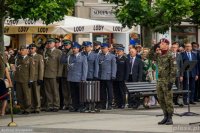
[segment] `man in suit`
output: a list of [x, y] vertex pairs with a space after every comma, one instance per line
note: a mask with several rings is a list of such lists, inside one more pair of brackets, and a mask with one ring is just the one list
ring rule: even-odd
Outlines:
[[69, 109], [71, 102], [71, 96], [70, 92], [69, 83], [67, 80], [67, 74], [68, 72], [67, 67], [68, 67], [66, 62], [62, 62], [64, 59], [68, 59], [67, 58], [71, 53], [72, 55], [72, 41], [65, 39], [62, 41], [62, 45], [64, 49], [62, 50], [61, 63], [63, 64], [62, 80], [61, 78], [62, 82], [61, 84], [62, 88], [63, 102], [64, 107], [63, 105], [62, 109]]
[[60, 62], [67, 63], [67, 67], [68, 71], [67, 76], [67, 81], [69, 81], [71, 95], [72, 101], [72, 108], [69, 109], [69, 111], [74, 112], [76, 112], [80, 110], [80, 99], [79, 97], [80, 93], [79, 88], [80, 90], [80, 82], [82, 81], [86, 81], [87, 77], [88, 70], [88, 66], [87, 57], [79, 52], [81, 47], [77, 42], [73, 42], [75, 43], [72, 46], [72, 52], [74, 53], [70, 54], [67, 58], [62, 58]]
[[55, 48], [55, 44], [56, 40], [53, 38], [49, 38], [47, 41], [47, 48], [45, 52], [44, 53], [44, 60], [45, 64], [44, 73], [44, 87], [46, 96], [47, 104], [47, 112], [57, 112], [59, 109], [60, 105], [59, 90], [58, 86], [57, 79], [62, 76], [62, 66], [60, 62], [61, 54], [62, 54], [61, 50]]
[[142, 81], [143, 69], [143, 63], [140, 59], [136, 57], [137, 53], [136, 49], [135, 48], [131, 48], [133, 49], [130, 49], [129, 54], [130, 55], [129, 58], [130, 65], [129, 68], [130, 66], [129, 77], [128, 82], [140, 82]]
[[42, 55], [37, 54], [36, 52], [37, 48], [35, 44], [34, 43], [29, 45], [30, 55], [33, 58], [34, 62], [35, 70], [35, 74], [32, 86], [31, 85], [32, 101], [32, 107], [33, 111], [31, 112], [36, 113], [40, 113], [41, 102], [40, 97], [40, 86], [43, 82], [44, 68], [44, 63]]
[[[197, 54], [198, 62], [198, 67], [200, 70], [200, 53], [199, 44], [195, 42], [190, 43], [192, 44], [192, 51]], [[199, 77], [195, 84], [196, 86], [195, 96], [194, 100], [195, 102], [199, 102], [200, 100], [200, 79]], [[200, 77], [200, 72], [199, 75]]]
[[[177, 67], [175, 84], [178, 89], [182, 89], [182, 85], [183, 77], [180, 77], [181, 73], [182, 73], [181, 70], [183, 66], [183, 62], [182, 58], [181, 53], [178, 52], [179, 46], [180, 45], [176, 42], [172, 43], [172, 48], [171, 46], [172, 53], [174, 57], [176, 60], [176, 65]], [[174, 99], [175, 106], [176, 105], [180, 105], [178, 102], [178, 96], [179, 98], [178, 94]]]
[[113, 83], [113, 87], [114, 93], [115, 103], [117, 108], [124, 108], [125, 106], [125, 96], [126, 92], [125, 81], [129, 80], [128, 79], [130, 69], [129, 66], [129, 61], [127, 57], [125, 57], [124, 52], [124, 47], [120, 47], [122, 46], [118, 47], [117, 46], [116, 51], [117, 54], [116, 59], [117, 67], [116, 78]]
[[[190, 94], [190, 98], [189, 100], [190, 104], [195, 104], [194, 100], [195, 90], [195, 81], [198, 80], [198, 65], [197, 65], [191, 70], [193, 71], [189, 72], [189, 88], [191, 92]], [[190, 43], [186, 43], [185, 46], [185, 52], [182, 53], [181, 56], [182, 54], [183, 63], [183, 65], [185, 61], [190, 60], [188, 61], [197, 60], [197, 53], [196, 55], [193, 51], [192, 53], [192, 45]], [[187, 74], [188, 73], [184, 72], [185, 73], [180, 76], [183, 77], [183, 87], [186, 91], [187, 89]], [[184, 104], [188, 105], [186, 104], [188, 104], [187, 101], [187, 95], [184, 95], [183, 101], [184, 99]]]
[[19, 55], [15, 62], [16, 70], [14, 80], [15, 78], [16, 84], [16, 90], [17, 100], [23, 111], [22, 113], [25, 114], [29, 114], [31, 110], [31, 91], [30, 87], [32, 86], [34, 80], [35, 74], [35, 63], [32, 57], [28, 56], [28, 50], [25, 44], [20, 47], [20, 57]]
[[108, 104], [107, 109], [110, 110], [112, 109], [113, 91], [112, 79], [113, 81], [116, 77], [116, 74], [117, 68], [115, 55], [111, 54], [109, 51], [109, 44], [105, 43], [102, 43], [101, 47], [101, 51], [103, 51], [98, 55], [99, 71], [99, 76], [98, 76], [100, 80], [100, 98], [102, 103], [101, 104], [102, 108], [106, 108], [106, 102], [108, 102]]

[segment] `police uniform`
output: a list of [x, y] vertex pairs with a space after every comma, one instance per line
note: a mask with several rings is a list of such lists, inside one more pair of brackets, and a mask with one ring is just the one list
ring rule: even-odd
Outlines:
[[[83, 56], [84, 54], [87, 58], [88, 64], [88, 69], [87, 80], [90, 81], [98, 78], [99, 65], [97, 60], [98, 54], [93, 51], [90, 51], [89, 53], [85, 51], [81, 53], [83, 53]], [[81, 44], [85, 47], [91, 46], [92, 48], [92, 43], [87, 41], [86, 41]]]
[[[43, 81], [44, 71], [44, 65], [43, 56], [39, 54], [38, 54], [35, 52], [34, 54], [30, 54], [31, 58], [32, 57], [34, 61], [35, 70], [35, 74], [32, 87], [31, 86], [32, 96], [32, 106], [33, 110], [35, 113], [39, 113], [40, 111], [41, 104], [40, 95], [40, 85], [41, 85]], [[31, 44], [29, 47], [30, 50], [32, 48], [35, 47], [37, 46], [35, 44]]]
[[[163, 111], [164, 115], [164, 119], [160, 122], [157, 124], [173, 124], [172, 120], [173, 108], [173, 99], [172, 86], [174, 82], [175, 84], [176, 72], [176, 60], [172, 53], [173, 52], [167, 51], [167, 53], [165, 54], [159, 54], [155, 53], [154, 48], [153, 46], [150, 51], [148, 56], [150, 60], [155, 60], [157, 64], [158, 68], [158, 73], [157, 90], [157, 94], [160, 106]], [[166, 39], [162, 39], [161, 42], [163, 41], [164, 42], [169, 44], [169, 41]]]
[[[62, 88], [63, 104], [63, 109], [65, 109], [69, 108], [69, 107], [71, 103], [71, 96], [70, 92], [69, 83], [67, 80], [67, 72], [68, 74], [67, 67], [67, 63], [62, 61], [65, 61], [70, 54], [72, 54], [72, 49], [70, 48], [68, 49], [66, 49], [62, 50], [61, 62], [63, 65], [62, 79], [61, 83], [62, 81], [61, 85], [62, 83]], [[72, 42], [70, 40], [66, 40], [66, 39], [62, 41], [62, 45], [64, 46], [71, 45], [72, 47]]]
[[[35, 71], [35, 66], [33, 58], [27, 55], [23, 56], [18, 56], [18, 57], [15, 62], [16, 70], [14, 80], [15, 78], [16, 84], [16, 91], [17, 101], [21, 107], [24, 112], [22, 113], [28, 114], [31, 110], [31, 91], [30, 87], [33, 81], [34, 81]], [[24, 45], [23, 45], [19, 48], [22, 49], [26, 49], [28, 48]]]
[[[88, 70], [88, 64], [86, 56], [82, 55], [80, 52], [76, 54], [71, 54], [64, 60], [61, 62], [66, 62], [67, 64], [68, 73], [67, 74], [67, 81], [69, 81], [71, 95], [72, 101], [72, 106], [73, 108], [69, 110], [71, 111], [78, 111], [78, 110], [80, 107], [80, 101], [79, 94], [80, 96], [79, 90], [79, 86], [81, 81], [86, 81]], [[81, 47], [78, 43], [74, 42], [73, 46], [71, 47], [80, 49]]]
[[[108, 108], [106, 109], [111, 109], [112, 107], [113, 94], [113, 90], [112, 79], [113, 81], [116, 77], [116, 74], [117, 68], [115, 55], [112, 54], [108, 52], [108, 53], [105, 54], [101, 53], [98, 56], [98, 60], [97, 58], [99, 65], [99, 73], [98, 77], [100, 80], [100, 95], [102, 109], [106, 107], [106, 103], [108, 100]], [[109, 44], [103, 43], [101, 47], [109, 47]]]
[[[62, 76], [62, 65], [60, 62], [61, 54], [62, 54], [61, 50], [57, 49], [54, 47], [51, 49], [47, 49], [44, 53], [44, 65], [45, 63], [44, 72], [44, 87], [46, 96], [47, 104], [47, 111], [55, 111], [55, 112], [59, 110], [60, 104], [59, 90], [58, 86], [59, 87], [57, 82], [57, 78]], [[50, 38], [47, 42], [49, 43], [54, 42], [55, 42], [55, 39]]]
[[[125, 81], [127, 81], [129, 76], [129, 70], [130, 70], [129, 66], [129, 62], [128, 58], [123, 55], [124, 56], [118, 56], [116, 57], [117, 69], [116, 78], [113, 83], [113, 89], [115, 101], [116, 106], [119, 108], [124, 108], [125, 104], [125, 98], [126, 90]], [[115, 49], [124, 51], [124, 48], [122, 47], [118, 47]]]

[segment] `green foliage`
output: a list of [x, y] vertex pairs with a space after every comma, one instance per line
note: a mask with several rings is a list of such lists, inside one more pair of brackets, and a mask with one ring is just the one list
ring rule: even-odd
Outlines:
[[32, 20], [37, 20], [42, 19], [46, 24], [53, 23], [51, 22], [62, 20], [64, 15], [68, 14], [73, 8], [75, 4], [76, 0], [6, 0], [6, 2], [4, 6], [4, 13], [7, 13], [7, 17], [8, 16], [12, 18], [18, 19], [25, 18], [23, 19], [28, 18]]
[[106, 1], [114, 3], [118, 5], [115, 9], [116, 16], [119, 21], [120, 22], [121, 22], [123, 26], [127, 26], [130, 27], [133, 25], [140, 25], [146, 27], [148, 27], [155, 31], [162, 33], [168, 30], [170, 26], [175, 26], [173, 25], [179, 24], [184, 20], [191, 21], [189, 22], [200, 24], [200, 11], [199, 13], [200, 7], [200, 0], [106, 0]]

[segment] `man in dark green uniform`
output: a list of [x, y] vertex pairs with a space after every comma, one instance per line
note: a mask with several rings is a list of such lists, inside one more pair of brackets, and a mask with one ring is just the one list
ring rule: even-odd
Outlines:
[[31, 109], [31, 91], [30, 87], [32, 86], [34, 80], [35, 72], [34, 61], [32, 57], [28, 56], [28, 50], [26, 46], [24, 45], [23, 44], [20, 48], [20, 57], [19, 55], [15, 62], [16, 69], [15, 76], [16, 86], [16, 90], [17, 100], [19, 104], [20, 105], [23, 112], [21, 113], [25, 114], [29, 114]]
[[29, 46], [30, 51], [30, 55], [33, 59], [35, 64], [35, 74], [33, 84], [31, 87], [32, 95], [32, 105], [33, 111], [31, 112], [35, 113], [39, 113], [40, 111], [41, 104], [40, 95], [40, 85], [41, 85], [43, 81], [44, 69], [44, 65], [43, 56], [39, 54], [36, 53], [37, 49], [36, 45], [34, 43], [30, 45]]
[[176, 72], [176, 60], [172, 53], [169, 50], [169, 41], [166, 39], [161, 39], [160, 44], [160, 52], [156, 52], [155, 54], [155, 47], [152, 47], [149, 53], [149, 59], [151, 60], [155, 60], [158, 67], [158, 73], [157, 90], [157, 94], [159, 102], [164, 114], [164, 119], [157, 124], [161, 125], [160, 124], [172, 125], [173, 123], [172, 119], [173, 109], [173, 99], [172, 86], [174, 82], [175, 84]]
[[62, 51], [58, 49], [55, 48], [55, 42], [56, 42], [54, 38], [49, 38], [47, 41], [46, 51], [44, 51], [44, 65], [45, 63], [44, 72], [44, 88], [46, 96], [47, 104], [47, 110], [45, 111], [52, 112], [58, 112], [58, 111], [60, 107], [60, 103], [59, 90], [58, 86], [57, 79], [62, 76], [62, 66], [60, 62], [61, 54], [62, 56]]

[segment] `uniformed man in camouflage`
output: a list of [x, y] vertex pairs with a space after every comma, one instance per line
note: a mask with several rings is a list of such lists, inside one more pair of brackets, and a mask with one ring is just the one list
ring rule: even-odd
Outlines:
[[32, 86], [34, 79], [35, 73], [35, 69], [34, 65], [35, 65], [34, 61], [32, 57], [28, 56], [28, 50], [26, 46], [24, 45], [23, 44], [20, 48], [20, 56], [16, 59], [15, 64], [16, 68], [15, 77], [14, 76], [16, 83], [16, 92], [17, 100], [19, 104], [20, 105], [23, 112], [21, 113], [25, 114], [29, 114], [31, 110], [31, 91], [30, 87]]
[[31, 112], [35, 113], [39, 113], [40, 111], [41, 104], [40, 95], [40, 86], [43, 82], [44, 69], [44, 65], [43, 56], [39, 54], [36, 53], [37, 49], [37, 48], [35, 44], [31, 44], [30, 46], [29, 44], [30, 56], [33, 58], [35, 66], [35, 74], [33, 82], [33, 85], [31, 86], [32, 96], [32, 105], [33, 111]]
[[59, 110], [60, 106], [59, 90], [58, 86], [57, 79], [62, 76], [62, 66], [60, 62], [61, 54], [62, 54], [61, 50], [55, 48], [55, 44], [56, 40], [53, 38], [49, 38], [47, 41], [46, 51], [44, 53], [44, 65], [45, 63], [44, 72], [44, 87], [46, 96], [47, 104], [47, 110], [45, 111], [52, 112], [56, 112]]
[[151, 60], [155, 60], [157, 64], [158, 68], [158, 73], [157, 90], [157, 94], [159, 102], [164, 114], [164, 118], [162, 121], [158, 122], [159, 126], [161, 124], [172, 125], [173, 123], [172, 119], [173, 109], [173, 99], [172, 86], [174, 82], [175, 84], [176, 72], [176, 60], [172, 53], [169, 50], [169, 41], [166, 39], [161, 39], [160, 42], [160, 51], [156, 53], [155, 53], [154, 49], [156, 48], [152, 47], [149, 53], [149, 59]]

